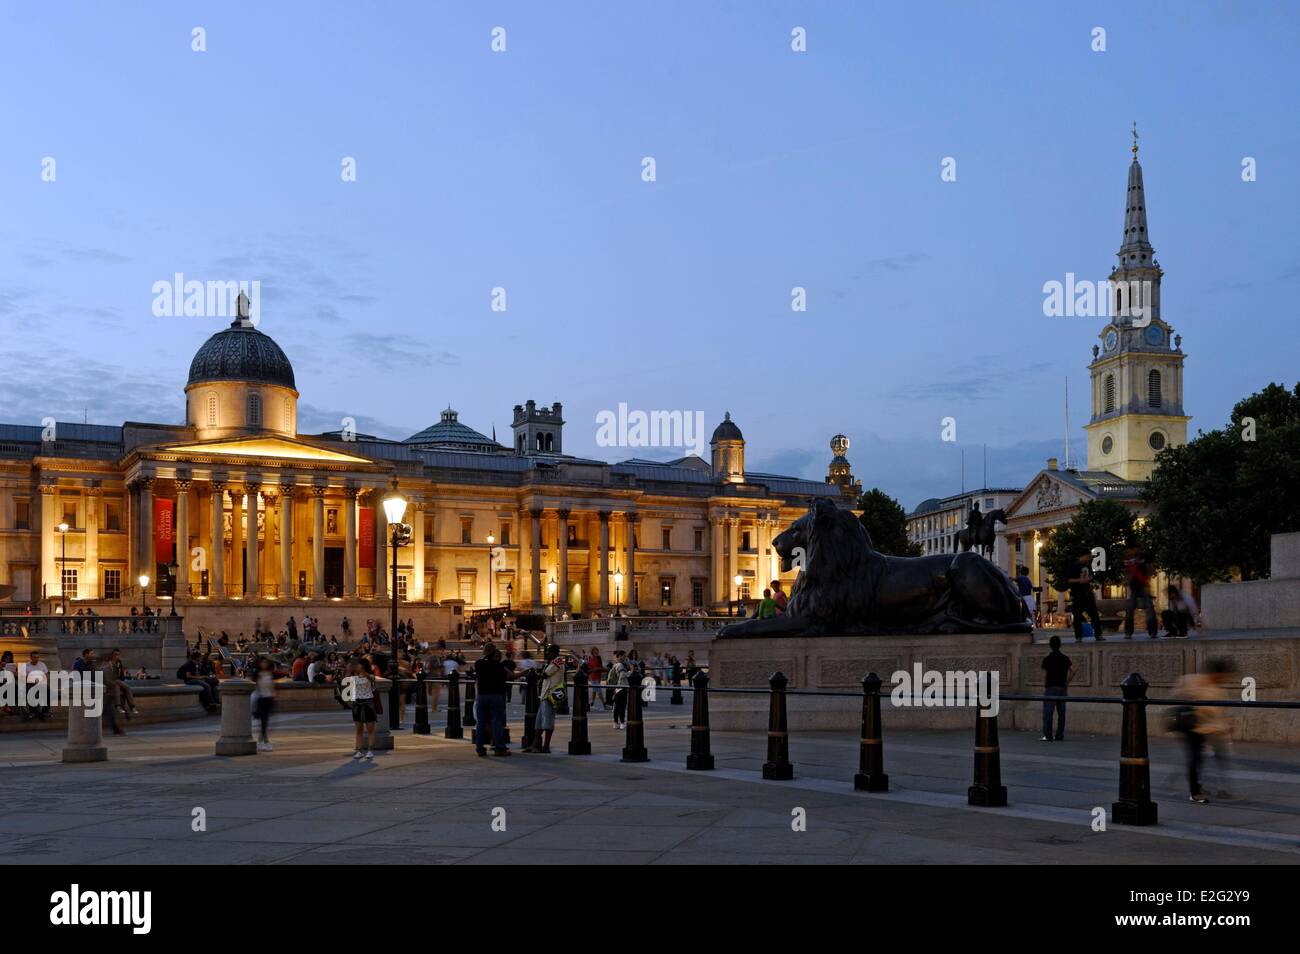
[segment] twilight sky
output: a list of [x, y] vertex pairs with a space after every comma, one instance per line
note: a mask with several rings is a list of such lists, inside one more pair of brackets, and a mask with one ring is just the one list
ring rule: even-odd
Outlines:
[[[228, 318], [154, 317], [152, 284], [181, 272], [188, 279], [261, 281], [262, 323], [295, 364], [303, 432], [333, 429], [348, 415], [365, 431], [402, 439], [434, 421], [449, 402], [469, 425], [508, 439], [511, 406], [529, 398], [566, 405], [565, 451], [608, 459], [676, 453], [596, 447], [596, 414], [618, 408], [703, 411], [710, 430], [728, 409], [746, 434], [748, 467], [822, 478], [833, 432], [849, 434], [855, 475], [913, 507], [924, 497], [958, 492], [964, 448], [967, 487], [978, 485], [984, 443], [990, 484], [1022, 486], [1062, 446], [1068, 377], [1072, 452], [1083, 457], [1089, 353], [1102, 321], [1043, 316], [1044, 281], [1106, 277], [1120, 243], [1131, 123], [1138, 121], [1152, 241], [1164, 269], [1163, 316], [1183, 337], [1191, 430], [1220, 426], [1234, 401], [1273, 380], [1293, 385], [1300, 362], [1295, 310], [1300, 274], [1294, 227], [1300, 203], [1300, 6], [1226, 3], [649, 3], [112, 3], [4, 0], [0, 23], [0, 422], [181, 420], [190, 357]], [[944, 416], [957, 418], [958, 444], [939, 440]], [[807, 53], [790, 50], [792, 28], [807, 29]], [[790, 310], [793, 287], [807, 289], [807, 312]], [[942, 158], [956, 158], [957, 181], [940, 181]], [[356, 158], [357, 182], [341, 181], [342, 158]], [[1257, 159], [1258, 181], [1241, 181], [1245, 156]], [[206, 29], [207, 52], [191, 50], [191, 29]], [[1106, 28], [1106, 52], [1091, 50], [1095, 26]], [[506, 312], [489, 307], [496, 286], [506, 288]], [[641, 181], [645, 156], [655, 158], [657, 181]], [[506, 52], [489, 47], [496, 26], [506, 29]], [[55, 159], [56, 181], [41, 180], [44, 157]]]

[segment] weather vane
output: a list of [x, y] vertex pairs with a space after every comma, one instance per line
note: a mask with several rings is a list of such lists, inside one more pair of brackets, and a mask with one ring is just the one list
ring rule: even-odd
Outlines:
[[1136, 121], [1134, 121], [1132, 130], [1133, 134], [1133, 142], [1132, 151], [1135, 162], [1138, 154], [1138, 134], [1136, 126]]

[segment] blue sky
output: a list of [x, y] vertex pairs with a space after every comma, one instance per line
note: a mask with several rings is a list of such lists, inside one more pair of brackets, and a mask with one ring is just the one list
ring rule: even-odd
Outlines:
[[[596, 413], [617, 408], [703, 410], [710, 426], [729, 409], [746, 434], [749, 467], [822, 477], [833, 432], [849, 434], [855, 474], [912, 505], [958, 489], [963, 448], [971, 487], [988, 444], [989, 483], [1021, 486], [1062, 443], [1065, 380], [1071, 391], [1072, 449], [1082, 454], [1089, 356], [1100, 322], [1042, 315], [1042, 284], [1068, 272], [1103, 280], [1120, 245], [1131, 122], [1139, 124], [1152, 241], [1165, 271], [1162, 314], [1185, 339], [1187, 408], [1195, 427], [1219, 427], [1234, 402], [1271, 380], [1294, 383], [1300, 352], [1294, 325], [1300, 266], [1295, 240], [1300, 158], [1296, 113], [1300, 7], [1260, 4], [678, 3], [28, 3], [0, 4], [0, 420], [179, 421], [190, 356], [223, 319], [154, 317], [152, 283], [172, 277], [261, 280], [262, 324], [296, 365], [303, 430], [333, 429], [345, 415], [381, 435], [402, 438], [432, 422], [449, 402], [472, 427], [507, 435], [511, 407], [529, 398], [566, 405], [565, 451], [608, 458], [651, 454], [596, 447]], [[958, 444], [940, 441], [942, 417], [958, 419]], [[792, 287], [807, 288], [808, 311], [790, 311]], [[357, 182], [340, 180], [342, 157], [357, 158]], [[1241, 182], [1242, 157], [1257, 159], [1258, 181]], [[789, 49], [794, 26], [807, 29], [807, 53]], [[957, 159], [957, 181], [940, 181], [942, 157]], [[642, 157], [656, 158], [657, 182], [641, 181]], [[507, 312], [489, 309], [494, 286], [506, 288]], [[1092, 52], [1092, 27], [1107, 29], [1107, 51]], [[190, 50], [194, 26], [206, 28], [207, 52]], [[506, 28], [506, 52], [489, 49], [494, 26]], [[43, 157], [56, 158], [57, 181], [41, 181]]]

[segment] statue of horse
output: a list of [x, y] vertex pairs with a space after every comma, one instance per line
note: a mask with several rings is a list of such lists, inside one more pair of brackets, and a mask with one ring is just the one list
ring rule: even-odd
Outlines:
[[956, 536], [956, 542], [954, 552], [971, 550], [973, 548], [985, 556], [991, 556], [996, 538], [996, 524], [1001, 522], [1004, 526], [1008, 523], [1004, 509], [997, 508], [983, 515], [982, 523], [977, 534], [973, 533], [970, 527], [963, 528]]

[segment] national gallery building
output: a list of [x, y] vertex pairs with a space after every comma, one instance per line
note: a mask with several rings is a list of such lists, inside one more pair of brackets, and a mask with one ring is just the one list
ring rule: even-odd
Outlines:
[[412, 539], [397, 554], [396, 590], [418, 619], [420, 607], [490, 608], [581, 614], [677, 611], [693, 607], [725, 612], [730, 601], [755, 599], [780, 570], [771, 540], [805, 511], [810, 497], [831, 495], [852, 508], [860, 491], [845, 457], [848, 439], [836, 434], [826, 482], [746, 471], [743, 433], [728, 414], [712, 434], [710, 461], [692, 455], [668, 463], [634, 459], [613, 463], [564, 455], [562, 406], [515, 405], [512, 443], [507, 447], [461, 423], [455, 411], [402, 442], [345, 433], [298, 435], [295, 372], [280, 346], [242, 317], [204, 342], [190, 365], [183, 425], [126, 422], [120, 426], [59, 423], [50, 428], [0, 423], [0, 609], [56, 613], [92, 604], [157, 605], [175, 586], [177, 606], [211, 626], [251, 628], [255, 616], [279, 623], [290, 614], [384, 616], [392, 578], [390, 534], [381, 501], [395, 483], [406, 500]]

